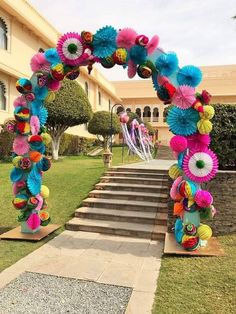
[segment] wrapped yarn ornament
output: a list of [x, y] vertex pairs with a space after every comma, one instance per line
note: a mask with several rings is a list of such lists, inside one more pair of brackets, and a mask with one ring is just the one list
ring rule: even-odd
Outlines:
[[209, 240], [212, 236], [212, 231], [211, 227], [205, 224], [201, 224], [197, 229], [197, 234], [201, 240]]
[[204, 190], [201, 190], [197, 191], [197, 192], [195, 196], [195, 201], [198, 206], [202, 208], [206, 207], [210, 207], [211, 206], [213, 202], [213, 198], [210, 192]]
[[182, 244], [181, 242], [182, 247], [188, 251], [193, 251], [197, 249], [199, 245], [199, 238], [196, 236], [194, 236], [184, 235], [182, 239]]
[[181, 110], [181, 109], [177, 107], [174, 107], [169, 110], [167, 118], [167, 122], [170, 128], [170, 129], [174, 134], [186, 136], [190, 135], [196, 132], [197, 130], [197, 123], [200, 119], [199, 114], [197, 111], [191, 108], [185, 110]]
[[193, 225], [195, 224], [189, 223], [185, 225], [184, 228], [184, 233], [187, 235], [191, 236], [195, 236], [197, 232], [197, 228]]
[[30, 128], [30, 124], [27, 122], [17, 122], [16, 127], [16, 132], [24, 136], [29, 135], [31, 130]]
[[176, 54], [172, 52], [168, 53], [162, 53], [158, 58], [155, 63], [156, 67], [160, 74], [160, 75], [169, 77], [170, 76], [178, 69], [178, 59]]
[[15, 208], [21, 210], [25, 209], [27, 205], [28, 197], [26, 194], [18, 193], [20, 194], [17, 194], [13, 200], [13, 202], [12, 202]]
[[172, 98], [176, 91], [176, 88], [171, 84], [167, 81], [165, 82], [157, 88], [157, 95], [160, 100], [164, 102], [164, 104], [170, 104], [172, 102]]
[[136, 37], [135, 44], [142, 46], [144, 46], [144, 47], [148, 44], [149, 40], [149, 38], [147, 36], [143, 35], [139, 35]]
[[151, 68], [148, 67], [144, 65], [139, 65], [137, 69], [137, 72], [139, 76], [140, 77], [144, 79], [150, 78], [152, 76], [152, 72]]
[[[96, 57], [101, 58], [103, 58], [111, 55], [116, 49], [117, 48], [116, 43], [116, 39], [117, 33], [115, 29], [111, 26], [105, 26], [97, 31], [94, 35], [92, 44], [93, 46], [93, 53]], [[124, 48], [126, 47], [121, 47]]]
[[31, 69], [34, 72], [42, 71], [45, 72], [49, 72], [50, 67], [50, 63], [46, 60], [44, 53], [38, 52], [32, 58], [30, 63]]
[[21, 78], [17, 80], [16, 84], [16, 88], [19, 93], [24, 94], [30, 93], [32, 90], [32, 85], [31, 81], [25, 78]]
[[113, 54], [112, 56], [115, 63], [119, 65], [123, 65], [126, 64], [128, 56], [127, 50], [124, 48], [118, 48]]
[[134, 45], [135, 45], [135, 42], [137, 35], [136, 31], [131, 28], [124, 28], [119, 31], [116, 38], [117, 47], [119, 47], [129, 49]]
[[195, 93], [195, 89], [192, 87], [187, 85], [183, 85], [178, 87], [177, 87], [176, 91], [173, 96], [172, 98], [172, 102], [178, 107], [184, 110], [189, 108], [193, 105], [196, 100]]
[[204, 107], [203, 105], [203, 112], [200, 113], [201, 120], [202, 119], [204, 119], [209, 120], [213, 118], [215, 113], [214, 107], [213, 107], [209, 105], [205, 105]]
[[27, 153], [28, 153], [28, 152], [30, 148], [30, 147], [27, 141], [27, 137], [25, 136], [20, 136], [20, 135], [16, 137], [13, 142], [13, 150], [15, 154], [19, 155], [23, 155]]
[[79, 69], [75, 70], [71, 70], [73, 71], [67, 73], [66, 76], [67, 79], [74, 80], [78, 78], [80, 74], [80, 73]]
[[38, 198], [33, 196], [29, 198], [27, 204], [27, 208], [31, 210], [36, 209], [37, 205], [38, 207], [39, 200], [37, 199]]
[[44, 210], [41, 210], [39, 213], [39, 217], [41, 221], [41, 226], [46, 226], [50, 223], [50, 219], [51, 220], [48, 212]]
[[39, 87], [43, 87], [43, 86], [47, 85], [48, 79], [48, 74], [44, 74], [43, 72], [40, 72], [36, 74], [37, 76], [37, 83]]
[[129, 57], [130, 55], [130, 59], [136, 64], [143, 64], [146, 60], [147, 56], [147, 52], [146, 48], [138, 45], [135, 45], [131, 47]]
[[13, 185], [13, 194], [16, 195], [22, 191], [24, 190], [25, 192], [26, 188], [26, 182], [22, 180], [20, 181], [14, 182]]
[[190, 153], [184, 157], [183, 165], [183, 169], [185, 174], [189, 179], [198, 183], [201, 183], [210, 181], [216, 174], [218, 169], [218, 161], [216, 155], [211, 150], [207, 149], [206, 150], [201, 152], [197, 151], [190, 151]]
[[23, 170], [28, 170], [30, 169], [32, 164], [30, 159], [27, 157], [23, 157], [19, 162], [19, 167]]
[[170, 197], [174, 200], [176, 200], [176, 196], [177, 198], [179, 194], [178, 193], [178, 186], [181, 182], [183, 179], [183, 177], [182, 176], [178, 176], [180, 177], [176, 178], [172, 185], [170, 192]]
[[168, 173], [170, 178], [174, 180], [178, 177], [182, 175], [182, 170], [183, 169], [179, 168], [178, 164], [173, 164], [169, 169]]
[[29, 108], [25, 107], [16, 107], [14, 111], [14, 115], [16, 120], [19, 121], [28, 121], [30, 116], [30, 112]]
[[176, 135], [171, 138], [170, 143], [169, 143], [172, 150], [179, 153], [185, 151], [187, 147], [187, 140], [184, 136]]
[[192, 135], [191, 135], [187, 137], [188, 147], [190, 150], [203, 151], [209, 146], [210, 142], [210, 136], [207, 134], [201, 134], [197, 133]]
[[87, 31], [82, 31], [81, 34], [82, 41], [87, 44], [91, 44], [93, 40], [93, 34], [91, 32]]
[[115, 62], [112, 56], [109, 56], [105, 58], [102, 58], [100, 62], [101, 62], [101, 65], [105, 68], [112, 68], [115, 64]]
[[29, 102], [31, 102], [35, 100], [35, 94], [33, 93], [29, 93], [25, 95], [25, 99]]
[[33, 230], [37, 229], [40, 225], [41, 221], [37, 213], [32, 213], [29, 217], [27, 221], [27, 226], [32, 230]]
[[61, 81], [63, 80], [65, 75], [64, 72], [64, 68], [62, 63], [56, 63], [58, 64], [53, 64], [51, 67], [50, 72], [52, 79], [56, 80], [57, 81]]
[[202, 73], [200, 69], [192, 65], [189, 65], [185, 66], [180, 69], [179, 70], [177, 74], [177, 80], [180, 86], [181, 85], [187, 85], [193, 87], [195, 87], [199, 85], [202, 79]]
[[72, 32], [65, 34], [59, 38], [57, 45], [57, 50], [59, 55], [61, 59], [66, 65], [70, 65], [75, 66], [82, 62], [83, 60], [83, 46], [81, 37], [79, 34]]

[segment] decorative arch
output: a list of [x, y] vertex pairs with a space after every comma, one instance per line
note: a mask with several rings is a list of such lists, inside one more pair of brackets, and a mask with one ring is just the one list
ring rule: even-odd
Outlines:
[[7, 25], [5, 21], [1, 16], [0, 19], [0, 49], [2, 49], [7, 50], [8, 48], [8, 30]]
[[[53, 101], [56, 91], [60, 89], [62, 79], [76, 79], [79, 75], [79, 67], [87, 66], [89, 74], [95, 61], [107, 69], [117, 65], [123, 66], [126, 70], [129, 78], [133, 78], [136, 74], [143, 79], [151, 78], [158, 98], [165, 104], [173, 104], [168, 113], [167, 122], [171, 131], [175, 135], [171, 138], [170, 145], [176, 158], [176, 162], [169, 170], [169, 175], [174, 181], [170, 193], [174, 202], [174, 215], [178, 217], [175, 224], [175, 239], [186, 250], [195, 250], [211, 237], [212, 231], [210, 227], [204, 224], [200, 224], [200, 219], [214, 216], [215, 212], [212, 195], [201, 188], [201, 184], [210, 180], [215, 176], [218, 168], [217, 156], [208, 148], [210, 141], [210, 134], [212, 127], [211, 119], [214, 115], [214, 108], [209, 105], [211, 97], [207, 90], [198, 93], [194, 90], [202, 80], [201, 70], [193, 65], [179, 66], [177, 55], [158, 48], [159, 38], [156, 34], [150, 39], [130, 28], [125, 28], [118, 31], [111, 26], [105, 26], [94, 33], [83, 31], [79, 33], [67, 33], [59, 38], [56, 49], [52, 48], [38, 53], [32, 58], [30, 63], [33, 74], [30, 80], [22, 78], [17, 81], [16, 87], [21, 95], [14, 102], [14, 112], [15, 120], [6, 121], [6, 129], [16, 134], [13, 147], [15, 156], [13, 160], [14, 167], [11, 173], [11, 178], [15, 195], [13, 203], [16, 208], [21, 210], [18, 220], [22, 222], [22, 232], [35, 232], [50, 222], [50, 218], [45, 206], [49, 191], [42, 183], [42, 173], [50, 168], [50, 160], [44, 156], [45, 146], [48, 141], [45, 125], [48, 113], [44, 105], [44, 100]], [[131, 131], [139, 134], [139, 144], [143, 145], [149, 141], [148, 132], [144, 124], [139, 124], [137, 120], [133, 124]], [[128, 119], [125, 113], [120, 117], [122, 126], [128, 131], [127, 125]], [[150, 107], [146, 106], [144, 110], [144, 117], [149, 118], [151, 114]], [[132, 140], [128, 143], [139, 153], [140, 151], [133, 141], [131, 137], [126, 137]], [[143, 153], [148, 154], [144, 146]]]

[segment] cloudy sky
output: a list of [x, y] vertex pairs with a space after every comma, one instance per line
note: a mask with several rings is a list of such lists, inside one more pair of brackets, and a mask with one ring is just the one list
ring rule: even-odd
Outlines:
[[[202, 65], [236, 64], [236, 19], [232, 20], [232, 16], [236, 15], [236, 0], [121, 0], [116, 1], [100, 0], [99, 1], [93, 0], [84, 1], [76, 0], [28, 0], [56, 29], [63, 33], [70, 31], [80, 32], [83, 30], [89, 30], [93, 32], [106, 25], [112, 25], [117, 29], [125, 27], [132, 27], [140, 34], [144, 34], [150, 36], [157, 34], [160, 38], [160, 46], [166, 51], [173, 51], [177, 53], [181, 66], [189, 64]], [[115, 69], [103, 70], [103, 74], [111, 80], [120, 80], [127, 79], [126, 72], [122, 68], [117, 66]]]

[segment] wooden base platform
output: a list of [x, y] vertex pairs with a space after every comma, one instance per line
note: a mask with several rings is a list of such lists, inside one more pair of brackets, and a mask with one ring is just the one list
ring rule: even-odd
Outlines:
[[33, 234], [23, 233], [21, 231], [21, 227], [19, 226], [11, 230], [0, 235], [0, 239], [5, 240], [17, 240], [36, 241], [40, 241], [54, 231], [61, 227], [61, 225], [53, 224], [49, 224], [48, 226], [44, 227], [43, 227], [37, 232]]
[[187, 251], [182, 248], [176, 241], [173, 233], [166, 233], [165, 237], [165, 241], [164, 252], [166, 254], [185, 255], [196, 256], [224, 256], [226, 255], [217, 238], [213, 237], [209, 240], [206, 247], [202, 247], [194, 251]]

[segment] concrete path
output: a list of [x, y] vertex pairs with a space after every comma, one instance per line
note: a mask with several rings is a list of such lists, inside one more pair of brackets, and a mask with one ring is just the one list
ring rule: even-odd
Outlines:
[[155, 159], [148, 162], [141, 162], [130, 164], [128, 164], [120, 166], [119, 167], [123, 168], [127, 168], [144, 169], [149, 169], [164, 170], [168, 170], [172, 164], [176, 163], [176, 160], [165, 160]]
[[96, 282], [123, 286], [132, 287], [133, 291], [126, 312], [128, 314], [141, 314], [150, 313], [154, 299], [154, 295], [161, 262], [161, 258], [163, 247], [163, 242], [150, 240], [98, 234], [97, 233], [65, 231], [58, 236], [5, 270], [0, 275], [0, 288], [4, 287], [5, 285], [25, 271], [41, 273], [66, 277], [82, 279]]

